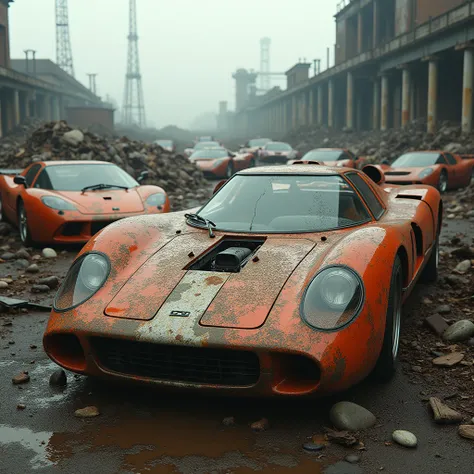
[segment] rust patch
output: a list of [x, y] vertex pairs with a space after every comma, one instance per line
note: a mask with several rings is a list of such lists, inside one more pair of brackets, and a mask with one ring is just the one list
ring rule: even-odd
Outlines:
[[128, 252], [133, 252], [137, 250], [138, 248], [138, 246], [136, 245], [131, 245], [128, 250], [130, 251]]
[[219, 277], [215, 276], [211, 276], [207, 278], [206, 278], [205, 282], [206, 280], [207, 285], [219, 285], [223, 283], [223, 279]]

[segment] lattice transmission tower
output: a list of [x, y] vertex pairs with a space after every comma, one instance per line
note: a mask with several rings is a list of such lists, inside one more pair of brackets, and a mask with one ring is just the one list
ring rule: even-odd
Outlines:
[[56, 61], [57, 65], [70, 75], [74, 77], [74, 71], [72, 51], [70, 38], [68, 12], [68, 4], [67, 0], [56, 0], [55, 4], [56, 24]]
[[127, 69], [124, 96], [122, 115], [122, 124], [129, 125], [135, 124], [141, 127], [146, 127], [146, 121], [142, 85], [139, 62], [138, 40], [136, 7], [136, 0], [129, 0], [129, 25]]
[[270, 61], [270, 51], [271, 39], [267, 37], [260, 39], [260, 70], [259, 74], [260, 86], [260, 90], [267, 91], [271, 89]]

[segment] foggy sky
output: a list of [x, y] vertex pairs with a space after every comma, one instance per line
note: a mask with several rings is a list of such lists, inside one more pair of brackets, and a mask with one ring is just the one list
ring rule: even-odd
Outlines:
[[[271, 71], [284, 72], [301, 58], [306, 58], [309, 62], [316, 58], [322, 58], [322, 70], [326, 69], [326, 48], [331, 46], [331, 66], [334, 60], [335, 27], [333, 18], [338, 0], [137, 0], [140, 62], [147, 120], [160, 127], [170, 124], [186, 127], [198, 114], [217, 110], [219, 100], [228, 100], [230, 109], [234, 109], [234, 81], [230, 75], [239, 67], [260, 69], [260, 38], [267, 36], [271, 38]], [[76, 79], [88, 86], [87, 73], [97, 73], [97, 88], [99, 96], [109, 95], [122, 104], [126, 67], [128, 23], [128, 0], [69, 0], [69, 22]], [[12, 58], [24, 58], [24, 49], [37, 49], [37, 58], [56, 59], [54, 0], [16, 0], [10, 6], [10, 37]], [[271, 83], [285, 88], [284, 80]]]

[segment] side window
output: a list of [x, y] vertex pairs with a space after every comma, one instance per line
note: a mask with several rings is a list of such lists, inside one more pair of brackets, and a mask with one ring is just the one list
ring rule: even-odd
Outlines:
[[30, 187], [36, 175], [41, 167], [40, 163], [32, 166], [31, 167], [26, 174], [25, 177], [26, 182], [28, 187]]
[[52, 185], [48, 175], [45, 168], [40, 173], [37, 180], [36, 181], [34, 186], [35, 188], [51, 190], [52, 189]]
[[449, 153], [445, 153], [445, 156], [447, 160], [450, 165], [454, 165], [458, 163], [457, 162], [454, 156]]
[[447, 162], [444, 156], [442, 155], [440, 155], [435, 164], [447, 164]]
[[347, 150], [346, 153], [349, 157], [349, 159], [354, 160], [356, 159], [355, 155], [349, 150]]
[[377, 220], [383, 215], [384, 209], [382, 205], [368, 184], [364, 180], [362, 177], [355, 173], [350, 173], [345, 175], [352, 183], [359, 192], [363, 198], [366, 204], [369, 208]]

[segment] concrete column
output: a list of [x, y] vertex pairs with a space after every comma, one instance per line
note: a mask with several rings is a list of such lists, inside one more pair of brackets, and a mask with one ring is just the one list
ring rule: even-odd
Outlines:
[[48, 95], [44, 97], [44, 102], [43, 119], [47, 121], [51, 121], [51, 97]]
[[322, 86], [318, 86], [318, 90], [317, 91], [318, 95], [317, 100], [317, 124], [320, 126], [324, 125], [323, 124], [323, 90]]
[[363, 20], [362, 13], [360, 10], [358, 14], [357, 36], [357, 50], [360, 55], [363, 51]]
[[378, 31], [379, 25], [378, 16], [378, 0], [374, 0], [373, 5], [373, 38], [372, 40], [373, 44], [373, 48], [377, 47], [378, 41]]
[[437, 117], [437, 100], [438, 78], [438, 64], [436, 59], [430, 59], [428, 67], [428, 108], [427, 129], [428, 133], [434, 133], [436, 129]]
[[415, 100], [416, 96], [415, 91], [415, 82], [413, 77], [411, 77], [410, 84], [410, 121], [412, 122], [414, 121], [416, 117], [415, 110]]
[[346, 126], [349, 130], [354, 128], [353, 120], [354, 114], [353, 106], [354, 102], [353, 89], [353, 76], [351, 72], [348, 72], [347, 77], [347, 91], [346, 100], [347, 98], [346, 105]]
[[53, 120], [58, 121], [60, 120], [60, 105], [59, 96], [58, 98], [57, 96], [53, 98]]
[[334, 122], [333, 112], [334, 104], [334, 96], [333, 91], [334, 93], [333, 81], [329, 79], [328, 86], [328, 127], [332, 129]]
[[300, 117], [301, 117], [300, 124], [304, 126], [307, 125], [307, 117], [306, 115], [307, 111], [306, 102], [306, 98], [304, 93], [302, 93], [300, 97], [301, 110]]
[[373, 93], [372, 116], [372, 126], [374, 130], [379, 130], [380, 126], [380, 82], [379, 78], [375, 78], [373, 84]]
[[285, 100], [283, 102], [283, 132], [286, 133], [288, 132], [288, 125], [287, 108], [287, 104]]
[[381, 80], [381, 130], [383, 131], [387, 130], [388, 126], [389, 108], [389, 83], [388, 76], [384, 75]]
[[13, 99], [12, 103], [13, 107], [13, 126], [15, 126], [19, 125], [21, 120], [20, 111], [20, 100], [19, 91], [17, 90], [13, 90]]
[[297, 96], [293, 95], [291, 100], [292, 100], [291, 120], [292, 128], [292, 129], [296, 129], [297, 123], [297, 110], [296, 97]]
[[311, 125], [313, 124], [314, 120], [314, 89], [311, 89], [309, 92], [309, 96], [308, 115], [308, 124]]
[[474, 51], [470, 48], [466, 48], [464, 51], [463, 83], [462, 119], [462, 131], [467, 133], [472, 131], [473, 107], [473, 99], [472, 95], [473, 87], [474, 65]]
[[410, 117], [410, 97], [411, 99], [410, 90], [410, 72], [407, 66], [402, 71], [402, 100], [401, 123], [402, 128], [407, 125], [409, 121]]

